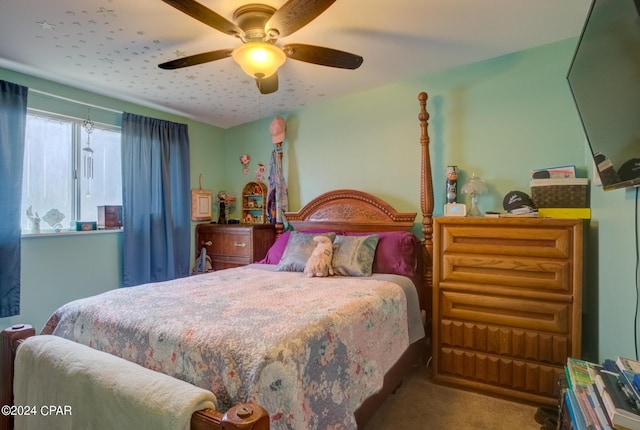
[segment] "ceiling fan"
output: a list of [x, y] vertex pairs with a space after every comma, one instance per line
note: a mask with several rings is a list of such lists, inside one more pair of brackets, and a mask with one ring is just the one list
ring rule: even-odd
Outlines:
[[304, 44], [286, 44], [281, 47], [276, 44], [278, 38], [289, 36], [309, 23], [333, 4], [336, 0], [289, 0], [278, 9], [262, 4], [249, 4], [238, 8], [234, 13], [232, 22], [194, 0], [162, 0], [166, 3], [209, 26], [217, 30], [240, 39], [243, 43], [234, 49], [225, 49], [207, 52], [180, 58], [160, 64], [160, 68], [169, 70], [192, 66], [231, 57], [253, 78], [262, 94], [270, 94], [278, 90], [278, 68], [289, 58], [296, 60], [335, 68], [356, 69], [363, 63], [363, 57], [354, 54], [330, 48]]

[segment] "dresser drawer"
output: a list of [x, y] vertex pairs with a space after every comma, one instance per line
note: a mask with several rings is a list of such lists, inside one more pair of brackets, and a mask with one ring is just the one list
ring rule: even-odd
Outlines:
[[439, 273], [442, 288], [448, 288], [449, 283], [459, 283], [488, 284], [496, 286], [512, 287], [517, 295], [517, 290], [530, 289], [558, 293], [570, 293], [572, 271], [572, 267], [568, 259], [549, 259], [522, 257], [497, 257], [493, 255], [461, 254], [444, 254], [442, 258], [441, 269]]
[[564, 374], [563, 366], [555, 366], [547, 364], [496, 356], [491, 354], [475, 353], [452, 348], [442, 348], [438, 353], [440, 357], [438, 373], [434, 376], [435, 380], [495, 393], [501, 396], [512, 396], [536, 403], [547, 402], [549, 398], [556, 399], [559, 391], [558, 378]]
[[448, 319], [441, 319], [439, 331], [440, 344], [442, 348], [464, 350], [468, 354], [481, 353], [551, 364], [562, 366], [566, 363], [570, 349], [570, 343], [568, 337], [563, 334], [551, 334], [538, 331], [465, 321], [459, 321]]
[[249, 258], [251, 254], [251, 235], [247, 232], [232, 232], [234, 233], [214, 234], [212, 242], [213, 242], [211, 251], [213, 256], [222, 255], [238, 257], [245, 257]]
[[565, 334], [569, 332], [569, 322], [572, 317], [572, 303], [559, 303], [492, 296], [485, 296], [460, 292], [441, 290], [439, 296], [439, 315], [442, 320], [446, 318], [465, 321], [473, 321], [481, 323], [492, 323], [497, 325], [555, 333], [561, 333]]
[[487, 224], [481, 227], [477, 226], [456, 225], [448, 226], [442, 233], [440, 245], [442, 254], [457, 253], [462, 253], [488, 255], [493, 254], [503, 256], [508, 255], [512, 256], [553, 258], [566, 259], [571, 258], [573, 251], [572, 233], [571, 229], [559, 227], [545, 227], [542, 223], [539, 228], [533, 229], [516, 225], [511, 226]]

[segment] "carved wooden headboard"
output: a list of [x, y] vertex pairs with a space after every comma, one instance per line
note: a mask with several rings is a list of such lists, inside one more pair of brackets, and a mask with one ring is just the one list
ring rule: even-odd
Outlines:
[[[328, 191], [310, 201], [299, 212], [289, 212], [285, 214], [288, 221], [296, 230], [325, 229], [339, 232], [412, 231], [417, 213], [400, 213], [385, 201], [365, 192], [348, 189]], [[433, 257], [433, 208], [434, 204], [432, 174], [430, 160], [428, 126], [429, 115], [426, 109], [427, 95], [424, 91], [418, 95], [420, 110], [418, 115], [420, 130], [421, 160], [420, 181], [420, 208], [422, 212], [423, 253], [421, 261], [423, 291], [421, 295], [426, 301], [423, 307], [427, 312], [428, 320], [431, 314], [433, 275], [432, 269]]]

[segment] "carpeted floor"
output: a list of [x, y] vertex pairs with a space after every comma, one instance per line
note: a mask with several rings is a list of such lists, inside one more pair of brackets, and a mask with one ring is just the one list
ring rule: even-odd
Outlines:
[[413, 373], [393, 395], [389, 397], [367, 425], [364, 430], [485, 430], [539, 430], [541, 426], [534, 419], [537, 407], [501, 399], [473, 392], [436, 384], [430, 380], [430, 371], [423, 365]]

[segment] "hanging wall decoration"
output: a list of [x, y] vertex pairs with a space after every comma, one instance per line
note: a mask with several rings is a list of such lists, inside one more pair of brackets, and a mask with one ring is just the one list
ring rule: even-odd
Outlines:
[[249, 155], [247, 154], [242, 154], [240, 157], [240, 161], [242, 166], [243, 172], [245, 175], [248, 174], [250, 159], [251, 159]]
[[191, 189], [191, 221], [208, 221], [212, 219], [212, 190], [202, 190], [202, 173], [199, 176], [199, 189]]
[[91, 188], [94, 170], [93, 150], [90, 145], [90, 138], [94, 128], [94, 122], [90, 120], [89, 115], [83, 122], [82, 126], [87, 134], [87, 141], [86, 146], [82, 148], [83, 175], [84, 189], [86, 197], [91, 197]]
[[258, 163], [257, 168], [255, 172], [255, 181], [258, 182], [263, 182], [266, 170], [264, 163]]

